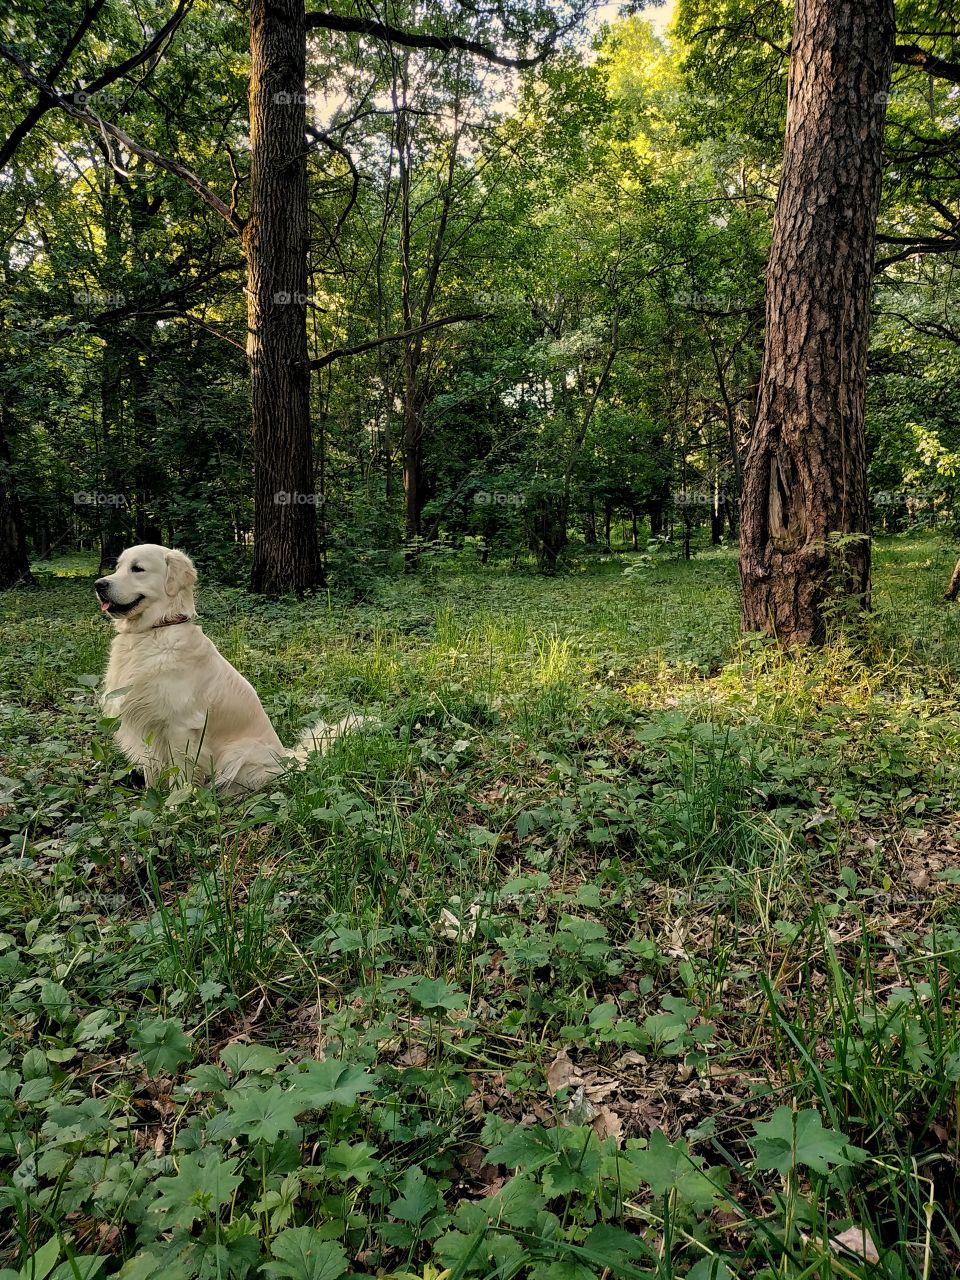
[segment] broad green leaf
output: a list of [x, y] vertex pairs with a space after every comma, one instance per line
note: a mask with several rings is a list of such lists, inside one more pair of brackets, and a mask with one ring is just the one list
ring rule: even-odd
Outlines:
[[184, 1033], [181, 1019], [151, 1019], [142, 1023], [130, 1038], [130, 1042], [137, 1051], [151, 1078], [163, 1071], [171, 1074], [192, 1057], [192, 1043]]
[[347, 1271], [348, 1263], [346, 1255], [340, 1245], [324, 1239], [316, 1228], [306, 1226], [284, 1230], [275, 1237], [272, 1247], [273, 1260], [262, 1264], [262, 1271], [281, 1280], [336, 1280]]
[[652, 1132], [646, 1150], [629, 1150], [624, 1154], [627, 1160], [657, 1196], [663, 1196], [675, 1189], [678, 1198], [698, 1213], [710, 1211], [720, 1192], [719, 1187], [701, 1172], [700, 1161], [690, 1155], [686, 1144], [682, 1139], [671, 1145], [662, 1131], [658, 1129]]
[[187, 1084], [191, 1087], [202, 1092], [218, 1092], [228, 1089], [229, 1081], [227, 1074], [221, 1067], [206, 1063], [188, 1073]]
[[535, 1181], [522, 1172], [509, 1180], [502, 1188], [497, 1196], [500, 1206], [503, 1220], [510, 1225], [519, 1228], [529, 1230], [534, 1228], [539, 1214], [544, 1206], [544, 1199]]
[[571, 1258], [548, 1263], [542, 1262], [534, 1265], [528, 1273], [530, 1280], [596, 1280], [596, 1273], [592, 1268]]
[[324, 1167], [327, 1174], [342, 1181], [352, 1178], [362, 1185], [381, 1167], [381, 1162], [374, 1158], [377, 1148], [366, 1143], [351, 1144], [345, 1141], [341, 1141], [328, 1150], [324, 1163]]
[[542, 1178], [544, 1191], [548, 1199], [578, 1191], [586, 1196], [594, 1193], [599, 1175], [601, 1159], [598, 1140], [591, 1129], [578, 1126], [561, 1128], [557, 1133], [560, 1148], [556, 1161], [544, 1167]]
[[723, 1259], [717, 1256], [709, 1256], [701, 1259], [688, 1273], [686, 1280], [733, 1280], [733, 1276]]
[[43, 1100], [50, 1095], [53, 1089], [53, 1081], [48, 1075], [25, 1081], [18, 1094], [18, 1099], [20, 1103], [32, 1104]]
[[51, 1275], [50, 1280], [93, 1280], [100, 1275], [106, 1265], [106, 1258], [93, 1255], [83, 1255], [60, 1263]]
[[462, 1009], [466, 1006], [466, 995], [456, 987], [439, 979], [429, 979], [423, 978], [410, 985], [409, 990], [413, 999], [425, 1009], [443, 1009], [447, 1010]]
[[96, 1009], [87, 1014], [79, 1023], [73, 1034], [73, 1043], [82, 1049], [93, 1049], [110, 1043], [114, 1038], [120, 1022], [111, 1011], [106, 1009]]
[[32, 1048], [24, 1055], [21, 1067], [23, 1079], [28, 1081], [49, 1075], [49, 1066], [45, 1055], [40, 1048]]
[[282, 1065], [286, 1060], [284, 1055], [264, 1045], [234, 1043], [223, 1049], [219, 1056], [224, 1066], [231, 1074], [236, 1075], [246, 1072], [262, 1072]]
[[643, 1028], [653, 1040], [655, 1045], [670, 1049], [676, 1049], [676, 1041], [683, 1041], [687, 1038], [689, 1030], [688, 1023], [697, 1016], [697, 1011], [693, 1006], [678, 998], [669, 996], [662, 999], [661, 1006], [665, 1012], [649, 1016], [643, 1020]]
[[55, 1267], [61, 1251], [61, 1242], [59, 1236], [54, 1236], [38, 1249], [21, 1268], [20, 1274], [21, 1280], [46, 1280]]
[[753, 1143], [755, 1154], [755, 1164], [758, 1169], [773, 1169], [784, 1175], [799, 1165], [804, 1165], [818, 1173], [825, 1174], [834, 1166], [854, 1163], [860, 1156], [859, 1150], [850, 1146], [843, 1135], [832, 1129], [824, 1129], [819, 1113], [812, 1109], [796, 1112], [790, 1106], [784, 1105], [777, 1108], [768, 1122], [755, 1122], [754, 1127], [757, 1136]]
[[243, 1180], [235, 1171], [239, 1162], [238, 1158], [224, 1159], [217, 1149], [208, 1148], [198, 1153], [183, 1155], [177, 1175], [156, 1178], [155, 1186], [162, 1193], [150, 1206], [151, 1212], [163, 1214], [175, 1225], [188, 1229], [195, 1221], [216, 1214], [220, 1207], [229, 1201]]
[[583, 1249], [612, 1267], [617, 1263], [629, 1262], [637, 1258], [650, 1258], [650, 1248], [640, 1236], [608, 1223], [602, 1223], [593, 1227], [588, 1233], [583, 1242]]
[[262, 1141], [269, 1145], [275, 1142], [280, 1134], [296, 1127], [296, 1115], [307, 1108], [297, 1090], [283, 1090], [279, 1084], [275, 1084], [268, 1089], [248, 1088], [231, 1090], [224, 1095], [232, 1120], [232, 1129], [238, 1134], [247, 1134], [252, 1142]]
[[331, 1105], [352, 1106], [360, 1093], [372, 1090], [375, 1085], [374, 1076], [360, 1068], [332, 1059], [321, 1062], [311, 1062], [294, 1076], [291, 1091], [297, 1095], [299, 1110], [318, 1110]]
[[41, 1003], [49, 1016], [59, 1024], [63, 1024], [71, 1019], [72, 1009], [71, 997], [65, 988], [61, 984], [46, 980], [41, 987], [40, 997]]
[[118, 1280], [193, 1280], [196, 1274], [195, 1270], [178, 1259], [166, 1253], [160, 1254], [145, 1249], [126, 1262], [120, 1271]]
[[485, 1157], [484, 1163], [499, 1164], [532, 1172], [557, 1159], [556, 1139], [540, 1126], [517, 1125], [502, 1143], [492, 1148]]
[[436, 1182], [425, 1175], [419, 1166], [411, 1166], [405, 1172], [400, 1184], [400, 1196], [390, 1204], [390, 1211], [393, 1216], [414, 1226], [420, 1226], [441, 1202]]

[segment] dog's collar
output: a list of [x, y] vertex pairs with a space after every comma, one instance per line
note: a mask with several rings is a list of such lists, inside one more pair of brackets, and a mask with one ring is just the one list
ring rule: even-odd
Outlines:
[[179, 614], [171, 618], [163, 619], [153, 625], [152, 629], [156, 629], [188, 622], [193, 621], [190, 617], [184, 614]]

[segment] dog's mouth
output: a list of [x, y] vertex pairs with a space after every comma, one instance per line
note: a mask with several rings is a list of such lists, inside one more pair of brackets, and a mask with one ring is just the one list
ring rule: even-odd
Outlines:
[[102, 598], [100, 600], [100, 608], [102, 613], [113, 615], [126, 615], [144, 601], [145, 596], [139, 595], [130, 602], [123, 604]]

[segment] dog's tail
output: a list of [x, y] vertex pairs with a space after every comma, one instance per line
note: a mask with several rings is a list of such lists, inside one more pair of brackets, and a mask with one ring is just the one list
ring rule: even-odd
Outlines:
[[362, 725], [378, 724], [377, 718], [350, 713], [334, 724], [320, 721], [304, 730], [295, 746], [288, 750], [288, 756], [302, 764], [306, 762], [309, 755], [316, 753], [325, 754], [336, 739], [348, 733], [356, 732]]

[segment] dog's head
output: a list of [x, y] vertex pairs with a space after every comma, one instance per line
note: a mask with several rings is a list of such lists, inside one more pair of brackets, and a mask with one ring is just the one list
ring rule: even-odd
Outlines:
[[181, 551], [154, 544], [143, 544], [125, 550], [118, 559], [116, 572], [95, 581], [95, 589], [102, 611], [123, 630], [146, 631], [169, 619], [196, 616], [193, 589], [197, 576], [192, 560]]

